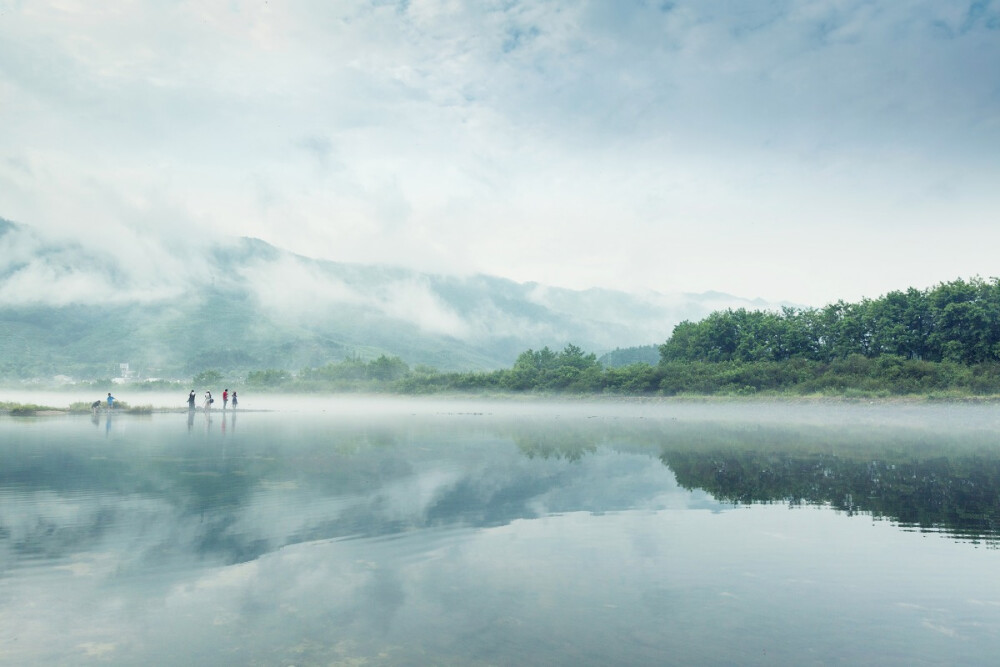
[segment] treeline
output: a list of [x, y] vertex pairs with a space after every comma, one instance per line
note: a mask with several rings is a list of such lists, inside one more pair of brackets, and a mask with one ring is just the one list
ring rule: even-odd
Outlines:
[[[546, 349], [523, 353], [513, 368], [489, 372], [410, 374], [392, 384], [390, 390], [408, 393], [479, 391], [627, 395], [729, 395], [746, 396], [759, 394], [782, 395], [883, 396], [923, 394], [942, 398], [1000, 394], [1000, 364], [965, 365], [953, 362], [930, 362], [887, 355], [876, 359], [855, 355], [829, 362], [795, 359], [783, 362], [662, 362], [656, 365], [639, 363], [619, 368], [604, 368], [597, 365], [575, 366], [565, 363], [565, 352], [554, 353]], [[540, 355], [557, 357], [552, 366], [542, 368], [526, 360]]]
[[[252, 387], [305, 391], [367, 391], [415, 394], [442, 392], [502, 392], [637, 395], [751, 395], [755, 394], [877, 396], [925, 394], [946, 397], [1000, 394], [1000, 280], [975, 278], [944, 283], [926, 290], [910, 289], [855, 303], [840, 301], [825, 307], [774, 311], [729, 310], [716, 312], [700, 321], [678, 323], [669, 339], [659, 347], [658, 363], [636, 362], [621, 366], [603, 362], [571, 343], [560, 352], [547, 348], [523, 351], [510, 369], [443, 373], [421, 365], [411, 369], [401, 358], [383, 356], [367, 362], [354, 358], [293, 374], [282, 370], [254, 371], [244, 381]], [[623, 362], [630, 352], [616, 351]]]
[[279, 389], [286, 391], [342, 391], [415, 394], [446, 393], [559, 393], [621, 395], [795, 395], [880, 396], [924, 394], [942, 397], [1000, 394], [1000, 364], [962, 364], [954, 362], [931, 362], [890, 355], [872, 358], [854, 354], [827, 363], [799, 358], [782, 361], [741, 362], [663, 361], [656, 365], [639, 363], [617, 368], [604, 367], [590, 354], [571, 344], [558, 353], [547, 348], [524, 351], [510, 369], [443, 373], [421, 365], [412, 369], [397, 357], [383, 357], [367, 362], [351, 359], [293, 373], [275, 369], [251, 372], [243, 382], [231, 381], [227, 384], [265, 391]]
[[[251, 372], [241, 384], [259, 389], [280, 388], [290, 391], [315, 391], [332, 390], [419, 393], [458, 391], [548, 392], [553, 391], [588, 392], [599, 390], [604, 373], [615, 373], [616, 369], [604, 369], [593, 353], [586, 353], [576, 345], [568, 345], [563, 351], [555, 352], [546, 347], [538, 351], [528, 350], [520, 354], [512, 368], [492, 371], [441, 372], [426, 366], [411, 368], [399, 357], [382, 356], [366, 362], [354, 357], [315, 368], [306, 368], [295, 374], [283, 370], [271, 369]], [[221, 374], [206, 371], [195, 378], [195, 384], [203, 384], [208, 373], [212, 383], [218, 384], [222, 379]], [[646, 368], [654, 368], [647, 364], [641, 364]]]
[[662, 361], [741, 362], [784, 361], [796, 359], [824, 362], [846, 359], [852, 355], [873, 358], [889, 355], [906, 359], [967, 364], [1000, 362], [1000, 280], [974, 278], [944, 283], [925, 290], [894, 291], [876, 299], [866, 299], [856, 303], [837, 302], [820, 309], [784, 309], [780, 312], [737, 310], [718, 311], [698, 322], [685, 321], [676, 326], [670, 339], [660, 347]]

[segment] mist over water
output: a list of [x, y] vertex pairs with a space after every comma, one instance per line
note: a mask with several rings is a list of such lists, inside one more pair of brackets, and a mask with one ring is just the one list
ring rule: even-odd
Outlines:
[[[753, 402], [464, 400], [247, 394], [245, 411], [0, 417], [0, 663], [307, 664], [794, 664], [806, 661], [860, 664], [986, 664], [1000, 647], [1000, 583], [996, 579], [1000, 474], [996, 410], [993, 406]], [[183, 407], [184, 395], [156, 394], [143, 401], [121, 390], [116, 395], [134, 405]], [[47, 393], [20, 399], [63, 406], [80, 397]]]
[[[1000, 410], [989, 404], [947, 402], [931, 403], [911, 401], [774, 399], [738, 399], [734, 400], [624, 397], [491, 397], [417, 396], [272, 392], [237, 388], [241, 411], [272, 411], [286, 413], [325, 413], [361, 416], [393, 414], [436, 414], [475, 413], [487, 416], [545, 415], [549, 417], [672, 420], [687, 419], [717, 422], [734, 421], [746, 423], [807, 423], [826, 426], [857, 425], [894, 425], [938, 431], [959, 428], [963, 430], [1000, 429]], [[87, 403], [106, 398], [107, 390], [21, 390], [0, 387], [0, 402], [33, 404], [63, 409], [74, 403]], [[113, 396], [131, 406], [150, 406], [157, 410], [187, 409], [187, 391], [147, 391], [124, 385], [112, 389]], [[206, 388], [210, 390], [216, 400], [212, 412], [221, 412], [223, 386], [217, 387], [192, 387], [196, 395], [196, 405], [200, 412]]]

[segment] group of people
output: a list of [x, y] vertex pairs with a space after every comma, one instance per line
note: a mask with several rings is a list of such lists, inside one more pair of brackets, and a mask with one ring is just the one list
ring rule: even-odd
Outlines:
[[[227, 409], [230, 399], [232, 400], [232, 407], [235, 409], [238, 405], [238, 398], [236, 390], [231, 391], [231, 395], [227, 387], [223, 392], [222, 396], [223, 400], [223, 410]], [[203, 409], [207, 411], [210, 410], [214, 401], [210, 390], [206, 390], [204, 398]], [[195, 410], [196, 393], [192, 388], [187, 399], [189, 410]]]
[[[114, 403], [117, 399], [109, 392], [107, 395], [107, 410], [110, 411], [113, 409]], [[99, 409], [101, 405], [102, 401], [100, 399], [95, 401], [91, 405], [91, 410], [96, 414]]]

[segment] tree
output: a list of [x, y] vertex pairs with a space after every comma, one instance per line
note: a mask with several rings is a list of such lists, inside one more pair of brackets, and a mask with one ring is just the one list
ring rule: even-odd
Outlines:
[[216, 370], [212, 369], [203, 371], [193, 377], [192, 382], [194, 386], [199, 386], [201, 387], [217, 385], [222, 382], [223, 378], [222, 374]]
[[583, 370], [597, 366], [597, 359], [594, 353], [585, 354], [582, 349], [572, 344], [568, 344], [561, 353], [557, 354], [557, 367], [569, 366], [582, 371]]
[[368, 364], [368, 374], [371, 379], [382, 381], [389, 381], [398, 379], [406, 375], [409, 371], [408, 365], [400, 358], [395, 356], [390, 358], [383, 354]]
[[291, 374], [287, 371], [279, 369], [267, 369], [262, 371], [255, 371], [248, 373], [246, 381], [248, 385], [257, 386], [272, 387], [279, 386], [287, 382], [292, 378]]

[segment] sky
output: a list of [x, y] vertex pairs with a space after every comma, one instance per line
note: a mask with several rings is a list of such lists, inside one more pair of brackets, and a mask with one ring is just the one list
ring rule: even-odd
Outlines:
[[173, 271], [185, 250], [221, 237], [251, 236], [307, 256], [341, 261], [398, 265], [429, 272], [462, 275], [481, 273], [575, 289], [594, 287], [669, 293], [709, 291], [816, 306], [967, 277], [1000, 275], [1000, 2], [844, 0], [778, 1], [387, 0], [46, 2], [0, 0], [0, 216]]

